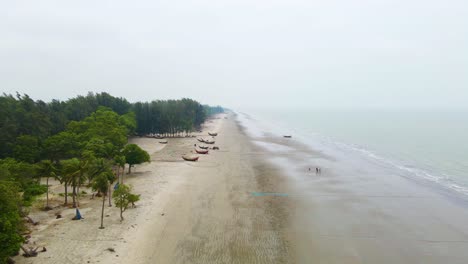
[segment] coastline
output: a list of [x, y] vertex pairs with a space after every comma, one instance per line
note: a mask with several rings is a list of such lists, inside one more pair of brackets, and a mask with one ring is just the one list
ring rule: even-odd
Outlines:
[[[392, 171], [358, 162], [357, 157], [349, 157], [352, 161], [346, 161], [339, 157], [327, 156], [315, 151], [293, 138], [287, 140], [269, 133], [261, 133], [256, 127], [251, 134], [253, 142], [260, 148], [271, 153], [265, 158], [279, 168], [284, 177], [288, 178], [290, 205], [286, 213], [290, 216], [289, 240], [294, 244], [292, 254], [298, 263], [460, 263], [465, 263], [468, 256], [468, 228], [465, 224], [468, 220], [468, 204], [465, 197], [458, 193], [450, 192], [435, 184], [393, 173]], [[322, 173], [316, 174], [314, 170], [316, 166], [322, 168]]]
[[[54, 221], [34, 232], [32, 240], [47, 246], [48, 251], [33, 258], [16, 257], [17, 263], [382, 263], [464, 263], [468, 256], [468, 207], [464, 201], [447, 195], [431, 186], [384, 171], [368, 170], [359, 164], [343, 165], [340, 161], [317, 152], [293, 138], [287, 139], [272, 136], [252, 136], [247, 129], [232, 113], [227, 120], [222, 117], [210, 120], [205, 124], [202, 134], [217, 130], [216, 144], [220, 149], [200, 158], [198, 163], [181, 162], [180, 155], [189, 152], [197, 142], [194, 138], [169, 139], [168, 145], [158, 145], [157, 140], [141, 138], [131, 140], [150, 152], [152, 163], [139, 166], [127, 180], [142, 197], [136, 208], [127, 210], [123, 223], [118, 220], [118, 210], [106, 210], [105, 230], [98, 230], [99, 200], [89, 201], [82, 206], [85, 221], [69, 221], [74, 209], [65, 209], [64, 219]], [[307, 169], [316, 166], [323, 168], [321, 175]]]

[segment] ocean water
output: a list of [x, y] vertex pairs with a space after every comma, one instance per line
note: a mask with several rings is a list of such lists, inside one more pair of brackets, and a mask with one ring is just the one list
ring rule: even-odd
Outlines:
[[468, 111], [423, 111], [409, 110], [405, 111], [377, 110], [359, 110], [347, 111], [343, 110], [327, 111], [248, 110], [240, 111], [239, 118], [249, 129], [250, 134], [255, 137], [260, 137], [266, 134], [281, 136], [287, 134], [291, 134], [295, 140], [299, 140], [317, 150], [331, 157], [341, 160], [360, 159], [402, 175], [428, 180], [439, 184], [454, 191], [468, 195]]

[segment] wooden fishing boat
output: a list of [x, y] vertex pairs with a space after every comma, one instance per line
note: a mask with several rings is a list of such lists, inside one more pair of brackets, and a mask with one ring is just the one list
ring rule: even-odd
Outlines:
[[214, 144], [215, 142], [216, 141], [206, 140], [203, 142], [206, 144]]
[[212, 136], [216, 136], [219, 134], [217, 133], [212, 133], [208, 132], [209, 135]]
[[292, 138], [292, 136], [290, 135], [285, 135], [282, 137], [287, 138]]
[[167, 144], [169, 142], [166, 140], [164, 141], [159, 141], [160, 144]]
[[197, 138], [198, 141], [203, 143], [206, 141], [202, 138]]
[[204, 149], [208, 149], [210, 147], [206, 146], [199, 146], [199, 148]]
[[181, 157], [186, 161], [191, 161], [193, 162], [198, 161], [199, 157], [198, 156], [194, 156], [184, 155]]
[[208, 154], [208, 150], [206, 149], [195, 149], [196, 153], [201, 154]]

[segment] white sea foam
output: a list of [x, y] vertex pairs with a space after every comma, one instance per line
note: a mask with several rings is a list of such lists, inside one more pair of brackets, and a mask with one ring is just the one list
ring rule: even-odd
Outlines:
[[323, 135], [319, 135], [315, 133], [306, 132], [277, 123], [263, 120], [256, 116], [240, 113], [237, 118], [245, 128], [249, 136], [258, 139], [253, 142], [271, 151], [279, 151], [283, 152], [292, 151], [293, 149], [282, 145], [267, 143], [258, 140], [268, 135], [281, 137], [285, 134], [292, 134], [294, 139], [309, 146], [316, 151], [318, 151], [344, 164], [354, 164], [352, 165], [360, 164], [372, 170], [378, 171], [385, 170], [398, 175], [406, 177], [413, 177], [416, 179], [422, 179], [439, 184], [446, 188], [468, 196], [468, 187], [456, 182], [448, 175], [442, 173], [438, 173], [422, 168], [394, 159], [384, 156], [363, 146], [339, 142]]
[[271, 152], [276, 152], [285, 153], [289, 152], [294, 151], [294, 148], [293, 148], [283, 145], [270, 142], [268, 142], [253, 140], [252, 142], [257, 145]]

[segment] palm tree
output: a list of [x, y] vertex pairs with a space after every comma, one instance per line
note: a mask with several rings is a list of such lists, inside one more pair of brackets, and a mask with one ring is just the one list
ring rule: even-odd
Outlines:
[[104, 229], [103, 223], [104, 211], [106, 196], [109, 186], [109, 178], [113, 176], [112, 172], [107, 170], [107, 171], [101, 173], [94, 178], [93, 185], [93, 189], [99, 191], [102, 195], [103, 198], [102, 203], [101, 221], [101, 225], [98, 229]]
[[88, 169], [88, 162], [75, 158], [62, 161], [63, 168], [62, 172], [64, 175], [66, 182], [65, 184], [70, 183], [72, 184], [72, 189], [73, 207], [76, 208], [77, 206], [77, 187], [84, 181], [84, 177]]
[[46, 205], [44, 209], [46, 210], [50, 210], [51, 208], [49, 205], [49, 178], [52, 177], [56, 178], [56, 168], [52, 162], [48, 160], [42, 160], [38, 165], [38, 172], [39, 176], [44, 177], [46, 177], [47, 194], [46, 195]]

